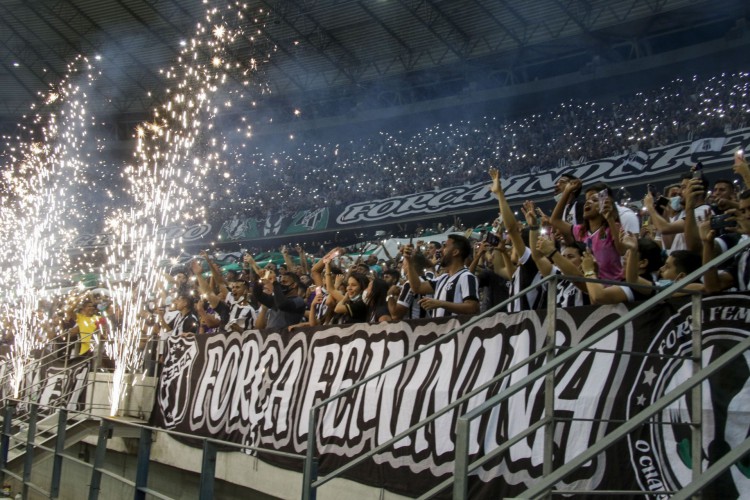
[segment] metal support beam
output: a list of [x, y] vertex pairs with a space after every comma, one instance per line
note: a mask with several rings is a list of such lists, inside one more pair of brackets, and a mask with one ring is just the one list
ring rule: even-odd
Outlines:
[[[555, 407], [554, 403], [555, 399], [555, 371], [550, 371], [545, 376], [545, 389], [544, 396], [545, 416], [549, 419], [544, 428], [543, 469], [543, 474], [546, 475], [551, 473], [553, 469], [553, 461], [555, 421], [554, 419]], [[546, 321], [547, 329], [545, 342], [547, 346], [554, 346], [547, 353], [545, 359], [545, 363], [551, 363], [556, 355], [556, 351], [554, 347], [556, 344], [557, 292], [559, 277], [555, 274], [547, 287], [547, 310]]]
[[[693, 480], [700, 476], [702, 472], [703, 451], [702, 432], [703, 411], [702, 390], [702, 384], [698, 384], [691, 389], [690, 415], [692, 476]], [[701, 296], [693, 295], [691, 298], [691, 315], [692, 345], [691, 368], [691, 376], [695, 376], [702, 369], [702, 309]]]
[[421, 24], [434, 36], [454, 54], [458, 59], [463, 61], [465, 59], [466, 55], [464, 51], [458, 48], [441, 34], [436, 31], [432, 25], [423, 19], [419, 14], [418, 10], [412, 7], [404, 0], [399, 0], [400, 4]]
[[55, 450], [54, 454], [50, 486], [50, 498], [55, 499], [59, 497], [60, 493], [60, 486], [62, 475], [63, 455], [65, 448], [65, 444], [68, 414], [67, 409], [63, 408], [58, 411], [58, 417], [57, 434], [55, 442]]
[[5, 475], [5, 469], [7, 465], [12, 427], [12, 421], [15, 409], [15, 401], [6, 401], [6, 405], [4, 409], [2, 435], [0, 441], [0, 484], [4, 481]]
[[200, 487], [199, 500], [214, 500], [214, 491], [216, 460], [217, 451], [216, 444], [207, 440], [204, 440], [202, 461], [200, 481]]
[[453, 499], [463, 500], [467, 498], [468, 490], [468, 475], [469, 471], [468, 466], [470, 452], [469, 445], [469, 441], [471, 421], [463, 419], [458, 419], [456, 426], [455, 461], [454, 475], [455, 479], [453, 487]]
[[707, 367], [702, 369], [693, 377], [680, 384], [622, 425], [576, 457], [568, 461], [564, 466], [545, 477], [524, 493], [524, 498], [537, 498], [556, 483], [565, 478], [568, 474], [611, 446], [624, 436], [633, 431], [681, 397], [693, 387], [722, 369], [732, 360], [741, 355], [750, 348], [750, 336], [720, 356]]
[[153, 440], [152, 430], [147, 427], [141, 427], [137, 459], [134, 500], [146, 500], [147, 496], [146, 489], [148, 486], [148, 481], [151, 445]]
[[410, 53], [414, 52], [411, 47], [392, 29], [384, 23], [382, 19], [373, 12], [363, 1], [359, 1], [357, 5], [366, 13], [380, 26], [397, 42], [405, 49]]
[[38, 412], [38, 405], [34, 403], [29, 403], [28, 427], [27, 432], [22, 479], [22, 494], [24, 499], [28, 498], [29, 490], [34, 459], [34, 453]]
[[[74, 43], [68, 41], [64, 35], [53, 25], [48, 20], [51, 15], [45, 15], [39, 11], [30, 4], [29, 6], [32, 12], [60, 37], [72, 46]], [[96, 47], [96, 44], [90, 40], [87, 36], [78, 29], [63, 18], [58, 18], [61, 22], [77, 36], [92, 47]], [[143, 85], [141, 79], [131, 76], [127, 71], [123, 71], [126, 77], [146, 94], [149, 91]], [[119, 53], [127, 55], [136, 64], [140, 67], [144, 66], [128, 51], [123, 49], [117, 40], [112, 39], [118, 48]], [[95, 23], [73, 3], [72, 5], [81, 15], [88, 22], [98, 30], [105, 31]], [[103, 76], [115, 89], [119, 82], [113, 81], [105, 72]], [[41, 5], [46, 8], [48, 13], [52, 14], [50, 7], [43, 3]], [[108, 56], [102, 55], [106, 58]]]
[[99, 494], [101, 490], [102, 470], [106, 456], [107, 442], [111, 435], [112, 431], [112, 422], [107, 419], [103, 419], [100, 425], [98, 438], [94, 458], [91, 481], [89, 491], [89, 500], [98, 500]]
[[[717, 461], [698, 477], [694, 477], [692, 482], [680, 491], [671, 496], [671, 500], [686, 500], [696, 495], [714, 480], [726, 471], [731, 466], [750, 453], [750, 438], [747, 438], [738, 446], [734, 448]], [[747, 492], [740, 492], [741, 495]]]
[[479, 0], [472, 0], [482, 11], [486, 16], [490, 19], [504, 32], [514, 40], [519, 47], [523, 47], [527, 44], [515, 33], [511, 30], [486, 6]]
[[307, 442], [306, 457], [304, 465], [302, 499], [305, 500], [315, 500], [316, 496], [316, 491], [312, 485], [317, 479], [317, 466], [315, 454], [317, 449], [316, 428], [316, 411], [314, 407], [309, 413]]
[[[63, 79], [63, 75], [59, 73], [51, 66], [46, 62], [46, 58], [37, 51], [34, 45], [30, 42], [26, 36], [18, 31], [15, 26], [18, 25], [23, 26], [27, 33], [33, 33], [33, 31], [24, 26], [22, 22], [6, 7], [0, 3], [0, 7], [3, 11], [4, 18], [12, 18], [14, 22], [6, 24], [15, 37], [24, 42], [25, 47], [42, 63], [49, 66], [48, 72], [43, 75], [38, 74], [33, 69], [31, 64], [27, 66], [32, 73], [46, 86], [52, 83], [45, 77], [48, 75], [57, 79], [58, 81]], [[6, 47], [18, 58], [18, 54], [6, 44]], [[18, 62], [22, 63], [26, 61], [21, 60]]]
[[[594, 51], [599, 55], [605, 58], [608, 62], [617, 61], [622, 59], [614, 49], [599, 35], [593, 33], [590, 27], [595, 24], [596, 18], [585, 23], [576, 13], [572, 12], [571, 8], [560, 0], [553, 0], [556, 4], [567, 17], [580, 29], [582, 33], [591, 44]], [[588, 13], [591, 14], [590, 6], [587, 7]]]
[[285, 4], [287, 8], [292, 5], [299, 9], [299, 14], [304, 16], [316, 27], [316, 31], [343, 51], [344, 58], [333, 57], [326, 49], [322, 48], [311, 39], [311, 34], [303, 33], [299, 28], [284, 12], [281, 8], [278, 8], [266, 0], [261, 0], [262, 4], [276, 14], [299, 36], [312, 46], [320, 56], [329, 62], [336, 71], [345, 76], [349, 83], [355, 84], [359, 81], [343, 62], [347, 62], [350, 67], [358, 66], [359, 63], [355, 55], [344, 45], [340, 42], [328, 31], [323, 28], [309, 13], [295, 2], [289, 2]]

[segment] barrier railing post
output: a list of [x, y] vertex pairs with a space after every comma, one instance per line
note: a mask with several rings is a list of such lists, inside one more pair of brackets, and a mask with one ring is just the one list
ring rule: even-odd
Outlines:
[[0, 441], [0, 484], [3, 484], [5, 477], [5, 473], [4, 471], [7, 465], [10, 443], [10, 438], [12, 430], [12, 423], [15, 407], [15, 401], [6, 401], [6, 405], [3, 412], [4, 414], [3, 419], [2, 437]]
[[468, 490], [468, 473], [469, 451], [469, 433], [471, 421], [460, 417], [456, 424], [456, 434], [455, 455], [454, 472], [453, 499], [463, 500], [467, 498]]
[[112, 434], [112, 423], [106, 419], [102, 419], [100, 426], [92, 471], [92, 475], [89, 492], [89, 500], [97, 500], [101, 489], [102, 469], [104, 465], [107, 447], [107, 442]]
[[33, 464], [35, 443], [36, 432], [38, 412], [38, 405], [35, 403], [29, 403], [29, 408], [28, 427], [27, 431], [26, 444], [24, 459], [24, 465], [22, 477], [22, 494], [23, 498], [28, 498], [29, 488], [28, 484], [31, 480], [31, 476]]
[[[554, 422], [555, 378], [554, 371], [549, 371], [545, 377], [545, 394], [544, 398], [545, 414], [547, 421], [544, 427], [543, 473], [545, 475], [551, 473], [553, 469], [554, 434], [555, 426]], [[556, 304], [558, 276], [553, 276], [552, 280], [548, 283], [547, 294], [547, 312], [546, 317], [547, 329], [545, 342], [547, 346], [554, 346], [556, 342]], [[554, 359], [555, 351], [554, 347], [547, 352], [545, 359], [545, 363], [549, 363]]]
[[[698, 384], [691, 389], [691, 461], [692, 475], [693, 481], [702, 474], [702, 463], [703, 459], [702, 452], [702, 420], [703, 412], [702, 389], [702, 384]], [[702, 296], [695, 294], [691, 296], [692, 332], [692, 364], [691, 376], [693, 376], [702, 369]]]
[[303, 475], [303, 483], [302, 500], [315, 500], [316, 496], [316, 492], [313, 488], [312, 484], [317, 478], [317, 465], [315, 457], [315, 450], [317, 446], [316, 439], [316, 409], [314, 406], [310, 411], [309, 418], [306, 457], [304, 464]]
[[214, 496], [214, 487], [217, 449], [215, 444], [204, 439], [200, 483], [200, 487], [199, 500], [213, 500]]
[[85, 398], [90, 401], [90, 402], [86, 411], [93, 412], [95, 401], [95, 395], [97, 388], [97, 375], [101, 365], [103, 349], [103, 342], [97, 342], [95, 351], [93, 353], [93, 359], [88, 361], [89, 363], [89, 378], [90, 376], [91, 397]]
[[55, 449], [50, 486], [50, 498], [58, 498], [60, 491], [60, 486], [62, 475], [63, 454], [65, 447], [68, 411], [63, 408], [59, 410], [58, 417], [57, 433], [55, 445]]
[[139, 445], [137, 458], [134, 500], [145, 500], [147, 496], [145, 490], [148, 485], [148, 480], [150, 460], [150, 454], [152, 442], [152, 432], [150, 428], [142, 427], [140, 433]]

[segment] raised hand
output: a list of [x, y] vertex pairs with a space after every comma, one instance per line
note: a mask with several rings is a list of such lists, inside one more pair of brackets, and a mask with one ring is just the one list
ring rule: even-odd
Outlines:
[[522, 213], [524, 216], [528, 225], [531, 226], [537, 226], [538, 224], [536, 209], [534, 202], [530, 200], [526, 200], [523, 204], [521, 208]]
[[499, 170], [493, 167], [489, 169], [489, 174], [492, 180], [492, 184], [490, 188], [491, 192], [498, 194], [502, 193], [502, 189], [500, 179], [500, 175]]
[[636, 251], [638, 250], [638, 240], [637, 236], [633, 233], [621, 229], [620, 234], [620, 240], [623, 245], [629, 250]]

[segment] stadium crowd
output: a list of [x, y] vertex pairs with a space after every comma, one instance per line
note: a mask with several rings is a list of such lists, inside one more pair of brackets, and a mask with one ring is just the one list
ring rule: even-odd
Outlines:
[[[423, 241], [403, 245], [395, 255], [358, 257], [344, 248], [333, 248], [319, 258], [308, 255], [303, 247], [282, 248], [284, 263], [260, 266], [251, 254], [245, 254], [241, 269], [224, 271], [206, 251], [165, 279], [142, 311], [144, 346], [155, 346], [172, 335], [194, 335], [262, 329], [286, 333], [298, 327], [407, 320], [422, 318], [478, 314], [506, 301], [505, 312], [516, 312], [544, 307], [547, 294], [543, 286], [523, 296], [517, 293], [551, 274], [558, 274], [556, 304], [563, 307], [642, 301], [690, 274], [717, 255], [750, 238], [750, 167], [739, 150], [725, 177], [708, 181], [698, 164], [661, 189], [651, 186], [640, 214], [617, 204], [610, 188], [602, 183], [584, 185], [570, 173], [563, 173], [556, 182], [553, 193], [557, 202], [553, 212], [545, 214], [529, 200], [522, 205], [519, 220], [505, 198], [498, 169], [490, 168], [486, 178], [498, 200], [500, 216], [485, 234], [453, 233], [443, 241]], [[49, 333], [51, 339], [77, 339], [76, 355], [86, 355], [91, 349], [92, 334], [106, 335], [106, 329], [118, 320], [104, 289], [102, 294], [85, 293], [68, 297], [65, 313]], [[733, 289], [746, 292], [750, 286], [750, 248], [691, 282], [684, 289], [712, 293]], [[154, 349], [152, 355], [155, 361], [165, 353]], [[730, 179], [737, 175], [742, 183]]]
[[[511, 297], [506, 312], [543, 308], [546, 295], [542, 289], [520, 297], [515, 294], [553, 273], [566, 277], [595, 278], [609, 282], [558, 280], [557, 302], [560, 307], [639, 301], [679, 279], [750, 236], [750, 168], [741, 154], [721, 178], [707, 180], [698, 165], [669, 185], [649, 188], [640, 214], [618, 204], [610, 187], [602, 184], [584, 185], [569, 172], [560, 176], [554, 187], [555, 209], [546, 214], [529, 202], [523, 204], [519, 221], [505, 198], [500, 181], [504, 176], [543, 167], [608, 156], [713, 134], [744, 126], [750, 109], [748, 95], [749, 74], [744, 73], [682, 82], [608, 106], [568, 103], [549, 113], [506, 122], [488, 119], [478, 127], [468, 122], [440, 125], [412, 136], [384, 134], [358, 144], [315, 146], [308, 152], [299, 150], [274, 166], [280, 185], [253, 191], [258, 210], [266, 206], [257, 196], [288, 199], [287, 210], [311, 204], [350, 202], [440, 187], [445, 183], [488, 182], [498, 199], [500, 216], [479, 241], [470, 234], [452, 234], [444, 241], [419, 241], [380, 261], [375, 255], [353, 259], [348, 249], [335, 248], [314, 258], [301, 246], [283, 249], [284, 264], [261, 266], [247, 253], [241, 270], [224, 271], [207, 252], [163, 281], [163, 285], [143, 302], [143, 348], [169, 336], [266, 329], [285, 331], [303, 326], [389, 321], [483, 312]], [[90, 356], [92, 339], [106, 336], [118, 318], [105, 289], [52, 299], [40, 312], [46, 337], [65, 344], [75, 341], [74, 356]], [[746, 291], [750, 280], [747, 251], [687, 287], [710, 293], [733, 288]], [[241, 196], [256, 183], [238, 176], [236, 193]], [[258, 152], [255, 171], [263, 171], [265, 157]]]
[[583, 161], [616, 156], [678, 142], [721, 135], [728, 131], [747, 126], [750, 109], [750, 73], [736, 73], [676, 80], [663, 87], [622, 97], [616, 101], [605, 103], [570, 100], [553, 107], [548, 111], [523, 117], [505, 118], [486, 116], [479, 119], [441, 123], [416, 131], [384, 131], [359, 139], [338, 143], [319, 143], [290, 141], [284, 150], [269, 152], [260, 147], [237, 158], [229, 178], [222, 180], [230, 195], [215, 201], [211, 213], [224, 220], [237, 213], [247, 217], [265, 218], [269, 213], [292, 212], [408, 194], [467, 183], [482, 182], [490, 166], [498, 168], [503, 177], [575, 164]]

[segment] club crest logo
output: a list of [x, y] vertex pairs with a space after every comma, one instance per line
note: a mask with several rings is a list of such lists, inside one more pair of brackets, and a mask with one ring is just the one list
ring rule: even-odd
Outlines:
[[[632, 463], [638, 483], [644, 490], [652, 492], [678, 490], [691, 482], [692, 474], [691, 423], [695, 421], [691, 413], [691, 395], [687, 393], [657, 414], [639, 431], [630, 435], [628, 441]], [[750, 421], [747, 417], [747, 410], [750, 406], [750, 353], [746, 352], [702, 384], [702, 471], [712, 465], [727, 452], [744, 441], [750, 431]], [[659, 354], [644, 358], [627, 401], [627, 419], [632, 417], [672, 390], [691, 376], [692, 335], [689, 302], [663, 326], [649, 346], [649, 354]], [[749, 335], [747, 322], [750, 317], [750, 298], [744, 295], [704, 298], [702, 329], [704, 367]], [[704, 494], [714, 498], [738, 498], [741, 492], [750, 491], [750, 461], [746, 458], [733, 466], [713, 482]]]
[[168, 341], [168, 350], [158, 392], [158, 403], [163, 415], [166, 428], [173, 428], [183, 421], [187, 414], [191, 389], [192, 371], [198, 352], [195, 337], [170, 337]]

